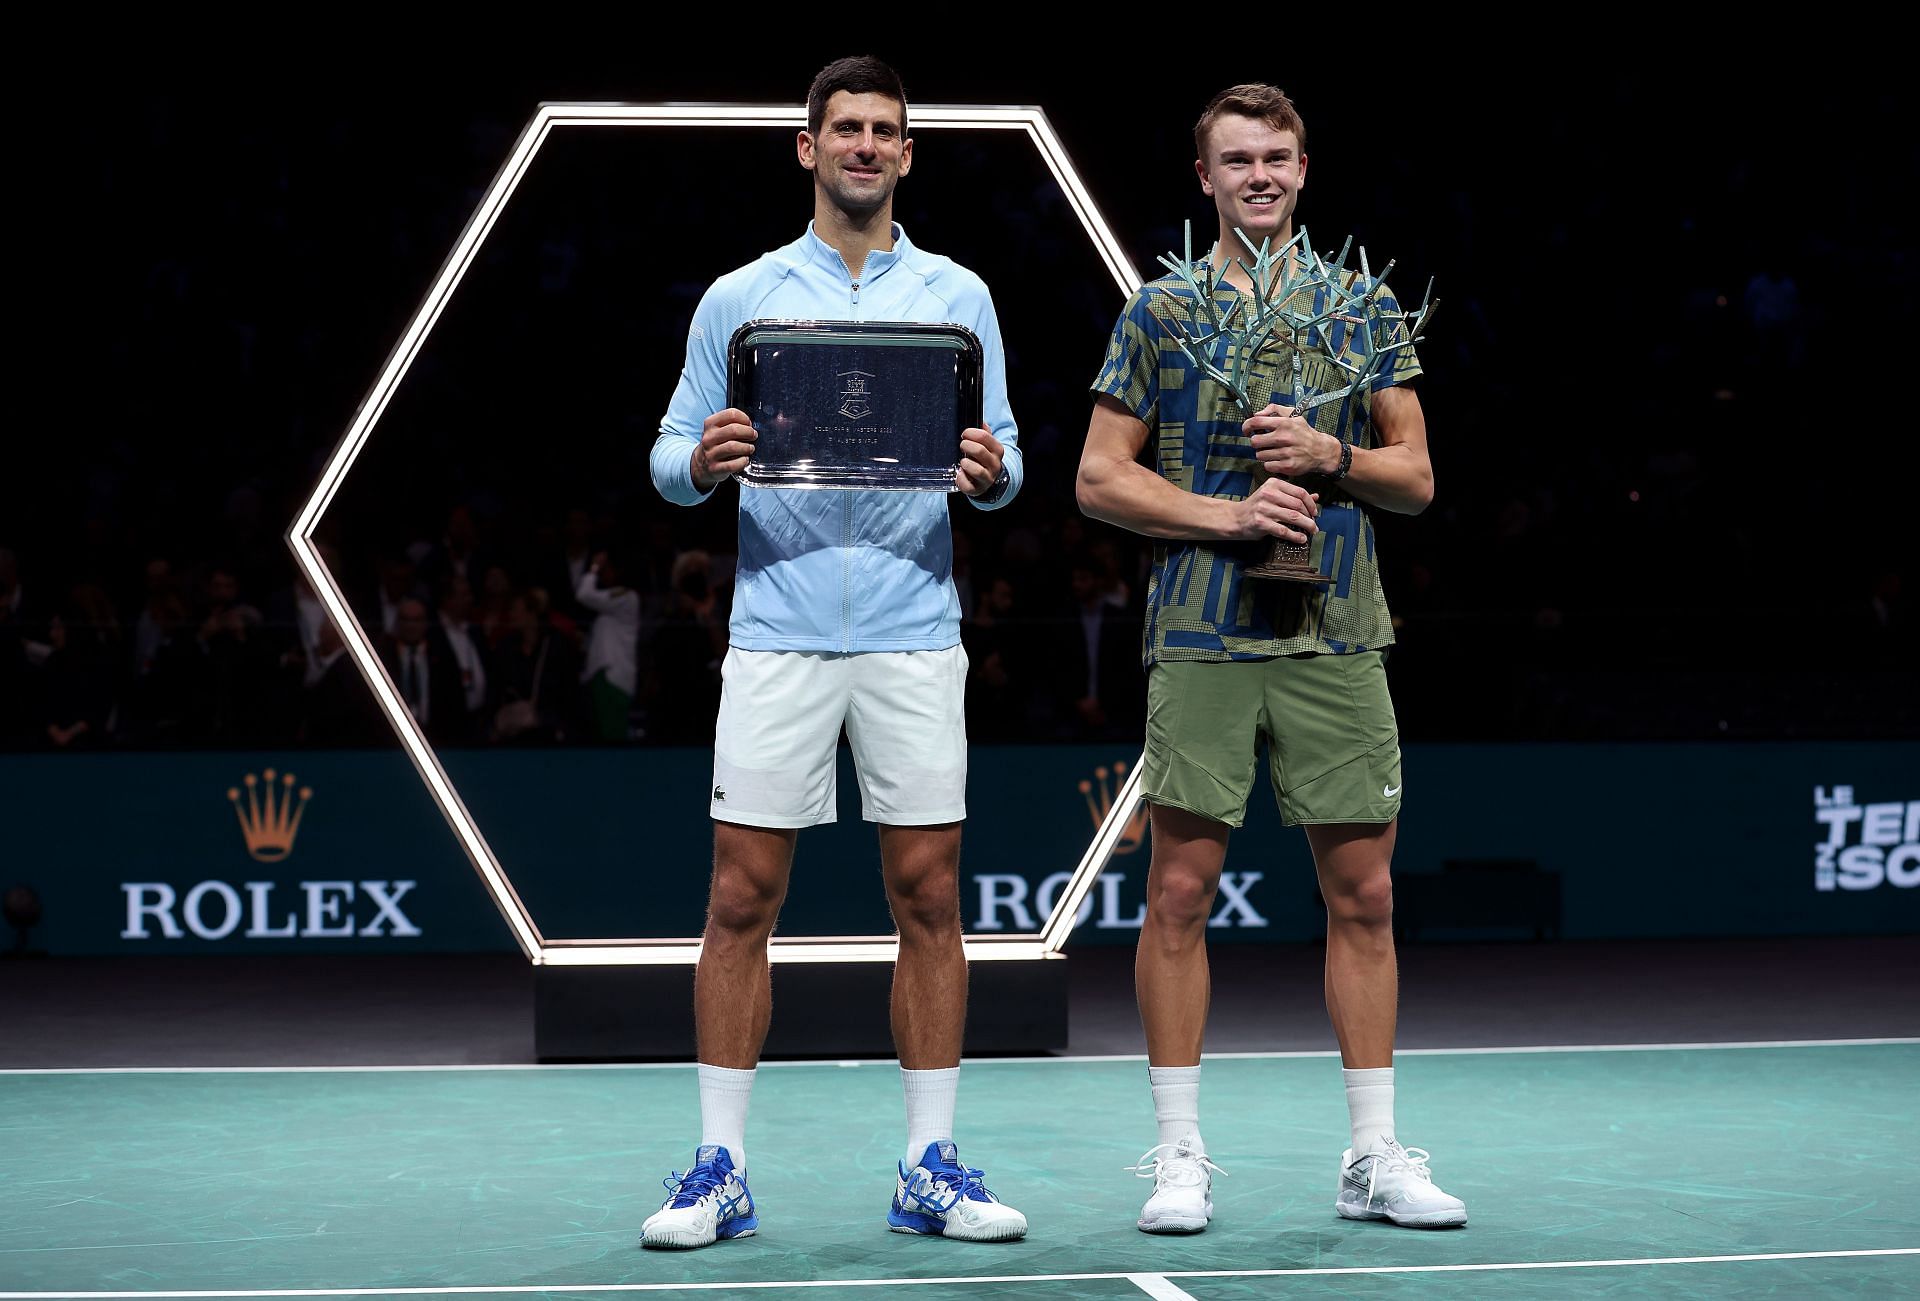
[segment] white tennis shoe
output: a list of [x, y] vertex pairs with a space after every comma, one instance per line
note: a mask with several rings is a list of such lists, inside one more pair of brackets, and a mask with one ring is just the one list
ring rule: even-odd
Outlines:
[[1144, 1153], [1135, 1166], [1126, 1167], [1141, 1178], [1152, 1178], [1155, 1186], [1136, 1223], [1142, 1232], [1161, 1234], [1192, 1234], [1207, 1229], [1213, 1210], [1210, 1194], [1212, 1172], [1227, 1173], [1207, 1158], [1190, 1136], [1175, 1144], [1160, 1144]]
[[743, 1175], [735, 1169], [727, 1148], [708, 1144], [697, 1149], [695, 1164], [683, 1173], [676, 1172], [663, 1181], [670, 1194], [663, 1207], [642, 1224], [641, 1245], [648, 1248], [687, 1249], [703, 1247], [720, 1240], [753, 1235], [757, 1228], [757, 1211]]
[[1000, 1202], [984, 1185], [982, 1171], [959, 1163], [953, 1142], [939, 1141], [929, 1144], [919, 1162], [911, 1171], [902, 1166], [888, 1217], [889, 1227], [896, 1232], [984, 1242], [1010, 1241], [1024, 1237], [1028, 1227], [1024, 1214]]
[[1385, 1219], [1403, 1227], [1432, 1228], [1464, 1226], [1467, 1222], [1465, 1203], [1441, 1190], [1433, 1181], [1428, 1165], [1430, 1153], [1420, 1148], [1405, 1148], [1389, 1137], [1379, 1149], [1356, 1156], [1350, 1148], [1343, 1154], [1336, 1210], [1343, 1218], [1362, 1220]]

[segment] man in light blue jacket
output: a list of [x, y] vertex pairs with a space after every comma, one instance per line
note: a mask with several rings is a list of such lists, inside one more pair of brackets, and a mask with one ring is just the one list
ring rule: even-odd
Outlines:
[[[767, 945], [786, 891], [798, 828], [836, 820], [836, 745], [843, 726], [852, 745], [866, 819], [878, 823], [884, 882], [900, 938], [892, 996], [892, 1024], [906, 1092], [908, 1138], [887, 1221], [894, 1230], [978, 1241], [1010, 1241], [1026, 1234], [1026, 1218], [988, 1193], [980, 1172], [959, 1162], [952, 1129], [968, 987], [957, 889], [967, 756], [962, 702], [966, 672], [945, 495], [931, 492], [740, 490], [739, 562], [713, 759], [714, 869], [694, 996], [703, 1134], [692, 1168], [666, 1181], [672, 1196], [642, 1228], [644, 1246], [688, 1248], [754, 1233], [759, 1219], [746, 1180], [744, 1134], [750, 1089], [771, 1014]], [[720, 278], [703, 297], [690, 328], [685, 366], [650, 458], [655, 485], [670, 502], [696, 506], [749, 463], [757, 437], [748, 414], [727, 406], [727, 347], [736, 327], [755, 318], [961, 323], [983, 344], [985, 424], [959, 436], [955, 487], [976, 508], [993, 509], [1014, 498], [1023, 478], [997, 320], [985, 284], [966, 268], [916, 248], [891, 218], [893, 189], [913, 165], [904, 92], [894, 71], [874, 58], [848, 58], [827, 66], [813, 82], [797, 157], [814, 181], [814, 219], [802, 238]]]

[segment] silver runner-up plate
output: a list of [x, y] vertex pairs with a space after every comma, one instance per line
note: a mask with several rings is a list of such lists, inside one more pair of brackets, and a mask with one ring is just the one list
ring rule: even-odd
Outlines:
[[961, 325], [882, 322], [755, 320], [739, 327], [729, 343], [729, 405], [748, 413], [758, 435], [751, 459], [738, 477], [749, 486], [765, 488], [847, 488], [954, 491], [962, 430], [983, 425], [983, 352], [977, 336]]

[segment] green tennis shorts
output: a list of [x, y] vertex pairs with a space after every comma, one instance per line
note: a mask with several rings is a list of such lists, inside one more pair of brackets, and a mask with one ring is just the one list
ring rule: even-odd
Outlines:
[[1308, 654], [1255, 661], [1154, 663], [1148, 675], [1148, 714], [1141, 790], [1148, 801], [1180, 808], [1236, 827], [1241, 825], [1254, 782], [1259, 741], [1267, 739], [1272, 784], [1285, 824], [1386, 823], [1398, 817], [1402, 781], [1398, 735], [1381, 652]]

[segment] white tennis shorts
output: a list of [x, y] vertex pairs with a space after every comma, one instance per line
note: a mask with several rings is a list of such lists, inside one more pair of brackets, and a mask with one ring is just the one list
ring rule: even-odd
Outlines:
[[723, 688], [716, 728], [711, 816], [719, 821], [782, 829], [827, 824], [837, 819], [837, 746], [843, 725], [853, 753], [865, 820], [893, 826], [937, 825], [964, 820], [967, 755], [964, 714], [964, 687], [968, 664], [963, 646], [940, 650], [846, 653], [729, 650], [723, 663]]

